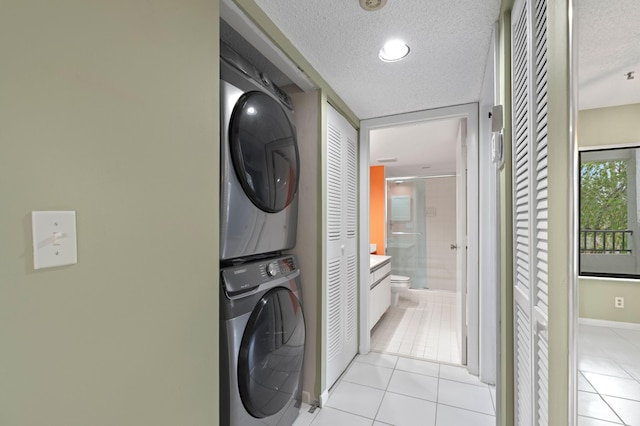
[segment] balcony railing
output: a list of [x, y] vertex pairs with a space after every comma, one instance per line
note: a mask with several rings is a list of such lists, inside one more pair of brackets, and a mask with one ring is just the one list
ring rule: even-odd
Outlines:
[[630, 248], [630, 240], [632, 236], [632, 230], [580, 230], [580, 253], [587, 254], [616, 254], [629, 255], [632, 251]]

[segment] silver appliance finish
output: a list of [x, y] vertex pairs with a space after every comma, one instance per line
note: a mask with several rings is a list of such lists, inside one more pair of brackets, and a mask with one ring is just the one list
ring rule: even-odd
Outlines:
[[221, 125], [221, 183], [220, 260], [241, 259], [260, 254], [280, 252], [295, 247], [297, 226], [299, 161], [292, 106], [289, 97], [266, 77], [226, 45], [221, 43], [220, 79]]
[[301, 400], [302, 378], [302, 364], [304, 355], [305, 325], [301, 305], [300, 271], [295, 256], [287, 255], [280, 257], [251, 262], [221, 269], [220, 320], [220, 424], [227, 426], [290, 426], [298, 416]]

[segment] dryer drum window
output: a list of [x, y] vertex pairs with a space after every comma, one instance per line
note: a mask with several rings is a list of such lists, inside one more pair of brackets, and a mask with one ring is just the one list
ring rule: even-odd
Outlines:
[[278, 101], [263, 92], [254, 91], [243, 94], [235, 105], [231, 118], [229, 139], [231, 156], [236, 174], [247, 196], [260, 209], [269, 213], [276, 213], [287, 207], [293, 200], [297, 190], [299, 174], [299, 158], [295, 130], [289, 118]]
[[274, 415], [284, 408], [301, 386], [302, 366], [304, 355], [305, 327], [301, 304], [294, 293], [284, 287], [278, 287], [267, 292], [256, 305], [248, 321], [241, 343], [238, 361], [238, 382], [241, 399], [246, 409], [253, 417], [262, 418]]

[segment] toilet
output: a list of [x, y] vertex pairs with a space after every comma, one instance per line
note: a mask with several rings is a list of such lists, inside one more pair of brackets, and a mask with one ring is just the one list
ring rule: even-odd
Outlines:
[[410, 288], [411, 282], [410, 277], [404, 276], [395, 275], [391, 275], [391, 306], [396, 307], [398, 303], [400, 294], [406, 291]]

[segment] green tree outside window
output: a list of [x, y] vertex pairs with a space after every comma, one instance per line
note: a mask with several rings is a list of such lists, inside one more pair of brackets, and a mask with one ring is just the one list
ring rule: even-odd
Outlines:
[[602, 161], [582, 162], [581, 167], [580, 208], [580, 226], [581, 232], [580, 245], [581, 251], [624, 250], [628, 249], [628, 241], [613, 232], [605, 233], [594, 233], [589, 231], [598, 230], [625, 231], [628, 227], [627, 188], [627, 163], [623, 160]]

